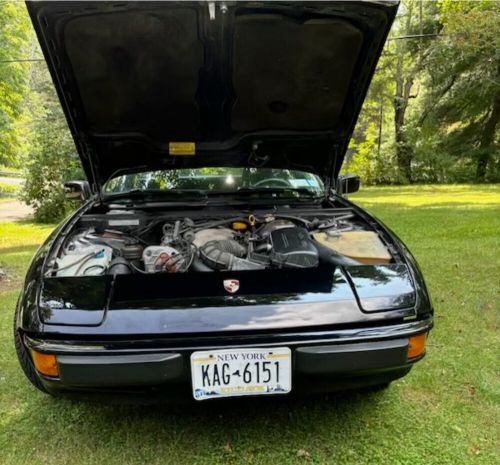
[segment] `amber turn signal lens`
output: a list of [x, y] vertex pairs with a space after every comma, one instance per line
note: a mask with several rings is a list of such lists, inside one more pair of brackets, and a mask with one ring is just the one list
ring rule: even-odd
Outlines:
[[57, 361], [56, 356], [49, 354], [40, 353], [32, 350], [32, 356], [35, 367], [38, 372], [44, 375], [53, 377], [57, 377], [59, 374]]
[[427, 335], [427, 333], [423, 333], [418, 335], [410, 337], [409, 342], [407, 356], [408, 359], [414, 358], [422, 355], [425, 351], [425, 346]]

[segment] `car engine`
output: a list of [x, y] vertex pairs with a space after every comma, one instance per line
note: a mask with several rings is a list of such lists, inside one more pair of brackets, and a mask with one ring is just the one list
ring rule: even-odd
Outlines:
[[[353, 213], [309, 219], [285, 215], [266, 215], [260, 219], [253, 216], [212, 220], [208, 221], [186, 218], [173, 221], [152, 220], [139, 227], [106, 228], [101, 225], [78, 229], [66, 239], [48, 270], [49, 276], [88, 276], [106, 274], [120, 274], [141, 273], [145, 274], [257, 270], [272, 269], [315, 268], [322, 262], [338, 265], [353, 265], [361, 263], [347, 255], [335, 251], [335, 246], [330, 247], [328, 242], [359, 228], [351, 220]], [[380, 240], [373, 231], [371, 240]]]

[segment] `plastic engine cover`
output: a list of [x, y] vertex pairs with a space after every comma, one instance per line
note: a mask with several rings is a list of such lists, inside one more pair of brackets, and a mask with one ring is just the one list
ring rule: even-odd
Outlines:
[[285, 267], [301, 268], [314, 267], [318, 266], [319, 259], [317, 250], [305, 229], [297, 227], [287, 227], [274, 230], [270, 235], [270, 240], [273, 252], [271, 259], [274, 265]]

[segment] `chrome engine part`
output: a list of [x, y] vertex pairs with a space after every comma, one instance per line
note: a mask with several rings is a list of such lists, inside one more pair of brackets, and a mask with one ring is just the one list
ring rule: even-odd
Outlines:
[[159, 246], [149, 246], [144, 249], [143, 256], [144, 269], [146, 273], [173, 272], [186, 272], [190, 265], [188, 259], [183, 252], [173, 247], [166, 245], [161, 245]]
[[154, 219], [140, 228], [125, 227], [121, 230], [116, 230], [93, 228], [81, 229], [65, 241], [49, 272], [54, 276], [77, 276], [102, 274], [157, 273], [168, 273], [261, 270], [269, 268], [315, 268], [321, 262], [344, 264], [338, 257], [326, 257], [320, 243], [313, 236], [320, 233], [330, 235], [353, 225], [344, 222], [349, 218], [326, 219], [305, 219], [288, 215], [281, 216], [267, 215], [259, 219], [251, 215], [247, 218], [214, 219], [207, 221], [195, 221], [189, 218], [163, 223]]
[[222, 228], [211, 228], [203, 229], [195, 233], [193, 243], [197, 249], [198, 254], [193, 264], [194, 269], [198, 271], [233, 270], [249, 270], [264, 269], [263, 265], [247, 259], [249, 244], [249, 237], [238, 233], [228, 228], [220, 227]]
[[90, 245], [82, 245], [77, 248], [66, 253], [61, 257], [56, 259], [54, 267], [56, 276], [60, 277], [67, 276], [92, 276], [104, 274], [106, 271], [112, 258], [112, 250], [109, 246]]
[[230, 240], [234, 239], [235, 234], [233, 230], [226, 228], [208, 228], [197, 231], [194, 235], [193, 244], [199, 249], [209, 242], [218, 241]]
[[271, 267], [299, 268], [316, 267], [319, 261], [318, 252], [311, 239], [307, 230], [301, 227], [297, 227], [292, 221], [278, 219], [266, 223], [255, 233], [240, 234], [226, 228], [201, 230], [195, 234], [194, 244], [198, 246], [198, 256], [202, 263], [211, 270], [256, 270]]

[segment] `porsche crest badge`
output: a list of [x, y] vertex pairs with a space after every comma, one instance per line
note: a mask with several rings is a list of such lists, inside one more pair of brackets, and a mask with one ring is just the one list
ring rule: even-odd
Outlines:
[[227, 279], [223, 281], [223, 285], [225, 290], [230, 293], [234, 293], [238, 291], [240, 286], [239, 280], [235, 279]]

